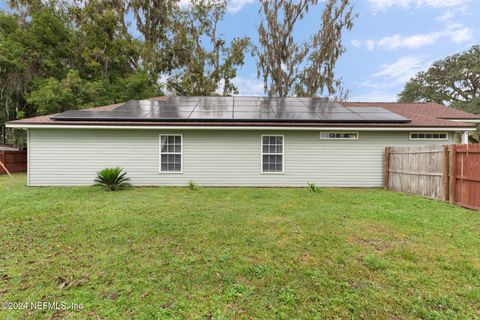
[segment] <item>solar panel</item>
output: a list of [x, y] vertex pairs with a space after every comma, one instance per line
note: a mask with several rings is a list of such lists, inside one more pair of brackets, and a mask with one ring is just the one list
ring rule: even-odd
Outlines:
[[122, 111], [98, 111], [74, 110], [70, 110], [60, 114], [52, 116], [51, 119], [58, 120], [109, 120], [113, 121], [120, 120], [137, 120], [142, 118], [146, 116], [148, 112]]
[[158, 101], [146, 100], [131, 100], [116, 108], [115, 111], [138, 111], [136, 110], [145, 111], [151, 111], [159, 106]]
[[254, 112], [256, 111], [249, 112], [235, 111], [233, 115], [235, 120], [249, 120], [249, 121], [257, 119], [264, 120], [277, 120], [276, 115], [272, 112]]
[[327, 122], [365, 122], [363, 118], [358, 115], [354, 113], [340, 112], [334, 112], [330, 113], [317, 113], [318, 116], [322, 121]]
[[199, 105], [193, 110], [196, 112], [218, 112], [216, 113], [223, 112], [233, 112], [233, 104], [231, 105], [214, 105], [208, 104], [206, 105]]
[[276, 106], [271, 109], [276, 113], [314, 113], [317, 111], [314, 109], [309, 109], [304, 106], [302, 107], [296, 107], [284, 106], [280, 107]]
[[186, 97], [172, 96], [165, 100], [131, 100], [110, 111], [80, 110], [72, 110], [50, 117], [55, 120], [88, 121], [100, 120], [105, 121], [240, 121], [244, 120], [253, 121], [275, 121], [280, 122], [285, 121], [310, 122], [380, 122], [390, 122], [395, 123], [409, 122], [410, 120], [381, 107], [353, 107], [347, 108], [336, 102], [321, 98], [292, 97], [286, 98], [256, 97]]
[[248, 105], [239, 105], [235, 104], [234, 109], [235, 112], [271, 112], [272, 110], [271, 106], [265, 105], [254, 106]]
[[144, 121], [149, 120], [153, 121], [157, 120], [172, 119], [179, 120], [184, 119], [188, 119], [189, 115], [192, 113], [190, 112], [173, 111], [163, 110], [157, 110], [146, 115], [141, 119]]
[[220, 111], [218, 112], [212, 111], [213, 112], [197, 111], [192, 112], [188, 118], [189, 119], [197, 119], [214, 120], [218, 120], [233, 119], [233, 110], [229, 110], [231, 111]]
[[318, 113], [328, 114], [329, 113], [352, 113], [353, 111], [347, 108], [345, 108], [341, 106], [333, 106], [329, 105], [331, 106], [309, 106], [308, 109], [310, 110], [314, 110]]
[[153, 109], [152, 112], [154, 111], [163, 110], [161, 111], [178, 112], [192, 112], [195, 108], [197, 106], [193, 105], [181, 105], [177, 106], [173, 105], [163, 105], [163, 106]]
[[314, 113], [305, 113], [287, 112], [283, 112], [285, 113], [280, 113], [276, 114], [276, 118], [279, 120], [301, 120], [314, 121], [318, 121], [319, 117]]

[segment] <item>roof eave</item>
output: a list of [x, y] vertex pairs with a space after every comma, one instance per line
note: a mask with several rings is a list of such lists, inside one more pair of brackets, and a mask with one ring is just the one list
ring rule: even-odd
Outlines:
[[210, 125], [180, 125], [176, 124], [166, 125], [150, 124], [134, 125], [130, 124], [126, 125], [110, 124], [60, 124], [52, 123], [48, 124], [28, 123], [24, 122], [20, 123], [11, 122], [7, 122], [6, 127], [10, 128], [33, 129], [128, 129], [151, 130], [206, 130], [210, 129], [221, 130], [309, 130], [343, 130], [372, 131], [409, 131], [413, 130], [420, 131], [466, 131], [475, 130], [475, 126], [418, 126], [398, 125], [394, 126], [382, 125], [373, 126], [373, 125], [356, 126], [351, 124], [337, 124], [329, 126], [321, 125], [313, 125], [307, 126], [303, 123], [286, 125], [276, 124], [267, 125], [259, 123], [254, 125], [250, 124], [238, 125], [224, 124]]
[[480, 123], [480, 118], [440, 118], [442, 119], [454, 122], [472, 123], [476, 123], [476, 124]]

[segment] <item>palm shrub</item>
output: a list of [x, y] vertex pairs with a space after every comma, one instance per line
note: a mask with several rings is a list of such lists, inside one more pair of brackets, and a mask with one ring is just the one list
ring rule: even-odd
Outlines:
[[122, 168], [118, 167], [114, 168], [107, 168], [100, 170], [102, 171], [97, 172], [97, 176], [94, 181], [96, 186], [97, 185], [105, 187], [110, 191], [114, 191], [118, 190], [123, 187], [130, 186], [129, 182], [130, 178], [126, 177], [127, 172], [124, 172]]

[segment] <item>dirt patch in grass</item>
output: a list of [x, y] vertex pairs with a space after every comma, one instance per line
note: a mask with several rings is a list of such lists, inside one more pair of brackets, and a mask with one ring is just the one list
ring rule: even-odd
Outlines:
[[368, 248], [372, 248], [377, 251], [381, 252], [385, 252], [391, 249], [392, 245], [388, 242], [384, 240], [378, 239], [365, 239], [354, 237], [349, 237], [349, 239], [348, 240], [350, 244], [359, 245]]

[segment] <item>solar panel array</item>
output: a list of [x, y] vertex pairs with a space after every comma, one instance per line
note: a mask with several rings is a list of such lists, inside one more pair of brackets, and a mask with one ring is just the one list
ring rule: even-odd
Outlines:
[[86, 121], [230, 121], [246, 121], [250, 122], [260, 121], [321, 122], [409, 122], [410, 120], [380, 107], [360, 107], [346, 108], [338, 103], [319, 98], [288, 98], [246, 97], [242, 96], [232, 97], [179, 97], [173, 96], [164, 101], [146, 100], [131, 100], [110, 111], [80, 110], [72, 110], [53, 116], [53, 120]]

